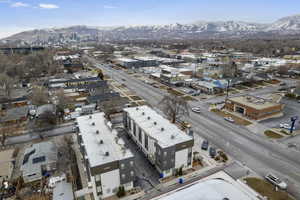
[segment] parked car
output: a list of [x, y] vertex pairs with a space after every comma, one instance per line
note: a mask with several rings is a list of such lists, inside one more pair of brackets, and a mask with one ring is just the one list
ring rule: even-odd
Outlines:
[[[281, 123], [280, 126], [280, 128], [289, 129], [290, 130], [291, 129], [291, 125], [287, 123]], [[295, 127], [293, 127], [293, 130], [295, 130]]]
[[300, 103], [300, 100], [296, 101], [299, 103]]
[[191, 110], [196, 113], [201, 113], [201, 109], [198, 107], [193, 107]]
[[208, 150], [209, 142], [206, 140], [205, 139], [202, 143], [201, 148], [203, 150]]
[[210, 158], [215, 158], [216, 154], [216, 149], [214, 147], [210, 147], [209, 150], [209, 155], [212, 157]]
[[231, 117], [224, 117], [224, 120], [228, 121], [232, 123], [234, 123], [235, 122], [233, 118]]
[[274, 175], [270, 173], [265, 176], [266, 180], [268, 180], [268, 181], [276, 186], [280, 187], [279, 188], [284, 190], [287, 189], [287, 183], [286, 183]]

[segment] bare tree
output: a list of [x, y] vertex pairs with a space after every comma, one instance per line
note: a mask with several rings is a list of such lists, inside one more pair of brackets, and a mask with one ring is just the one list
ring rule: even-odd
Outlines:
[[30, 99], [32, 103], [32, 104], [37, 105], [43, 105], [48, 103], [49, 101], [47, 92], [46, 88], [42, 87], [34, 87], [33, 91], [32, 89], [32, 95], [31, 93]]
[[159, 104], [162, 108], [163, 112], [169, 117], [171, 118], [171, 122], [175, 124], [176, 120], [183, 116], [188, 116], [189, 114], [189, 107], [187, 102], [183, 97], [172, 94], [171, 94], [164, 96], [163, 99], [162, 99]]
[[1, 73], [0, 76], [0, 88], [1, 88], [5, 91], [5, 95], [9, 98], [11, 97], [11, 90], [12, 92], [14, 82], [12, 78], [10, 78], [7, 74], [3, 73]]
[[123, 107], [126, 102], [125, 98], [119, 97], [115, 97], [117, 98], [113, 98], [108, 101], [105, 101], [101, 102], [99, 106], [100, 108], [105, 114], [109, 121], [110, 119], [111, 121], [111, 115], [116, 113], [121, 112]]

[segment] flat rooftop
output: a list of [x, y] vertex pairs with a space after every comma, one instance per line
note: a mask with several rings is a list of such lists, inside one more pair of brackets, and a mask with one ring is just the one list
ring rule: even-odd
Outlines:
[[154, 199], [157, 200], [223, 200], [227, 198], [227, 199], [232, 200], [258, 200], [258, 198], [256, 198], [252, 197], [240, 190], [232, 184], [224, 180], [220, 179], [209, 179], [211, 180], [206, 180], [202, 182], [197, 182], [184, 187], [177, 190], [163, 195], [157, 198]]
[[229, 98], [229, 100], [230, 100], [237, 103], [250, 107], [254, 108], [258, 110], [265, 109], [271, 107], [277, 106], [281, 104], [271, 101], [273, 100], [266, 99], [259, 97], [252, 96], [248, 95], [244, 96], [241, 96]]
[[225, 200], [226, 198], [230, 200], [257, 200], [261, 199], [259, 194], [252, 189], [245, 183], [236, 180], [229, 175], [225, 171], [220, 171], [216, 173], [199, 180], [178, 188], [172, 191], [163, 194], [159, 196], [152, 199], [153, 200]]
[[111, 128], [105, 118], [103, 113], [94, 113], [96, 114], [82, 116], [78, 117], [77, 121], [80, 133], [87, 155], [89, 162], [91, 167], [95, 167], [101, 165], [115, 161], [133, 157], [133, 155], [130, 150], [125, 148], [125, 144], [123, 140], [117, 136], [117, 131]]
[[123, 109], [128, 113], [128, 116], [138, 124], [142, 130], [144, 130], [149, 136], [156, 140], [159, 145], [164, 148], [192, 140], [194, 139], [181, 130], [174, 124], [171, 123], [171, 122], [160, 115], [155, 111], [149, 107], [147, 106], [140, 106], [138, 107], [127, 108]]

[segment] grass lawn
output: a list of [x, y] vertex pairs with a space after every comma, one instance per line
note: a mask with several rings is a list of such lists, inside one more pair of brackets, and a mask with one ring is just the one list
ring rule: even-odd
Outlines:
[[218, 115], [224, 117], [232, 117], [230, 118], [234, 119], [235, 122], [233, 123], [240, 125], [247, 126], [251, 124], [253, 124], [249, 121], [244, 119], [231, 114], [224, 111], [222, 111], [218, 109], [213, 109], [210, 111], [214, 112]]
[[271, 130], [267, 130], [263, 133], [269, 138], [274, 139], [279, 139], [283, 137], [283, 136]]
[[138, 96], [131, 96], [129, 97], [135, 101], [141, 100], [143, 99]]
[[244, 180], [246, 181], [247, 185], [248, 185], [257, 192], [263, 196], [269, 197], [267, 198], [270, 200], [294, 200], [293, 198], [288, 195], [285, 191], [278, 191], [276, 192], [273, 185], [270, 183], [264, 180], [257, 178], [245, 178]]
[[196, 101], [196, 99], [192, 98], [194, 97], [188, 96], [184, 96], [183, 99], [187, 101]]
[[184, 93], [177, 91], [179, 90], [170, 89], [169, 88], [168, 93], [173, 94], [177, 96], [183, 96], [184, 94]]

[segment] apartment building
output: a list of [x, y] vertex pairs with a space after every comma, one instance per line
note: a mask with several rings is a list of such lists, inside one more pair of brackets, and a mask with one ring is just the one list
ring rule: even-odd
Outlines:
[[133, 181], [135, 177], [134, 162], [134, 157], [130, 150], [125, 148], [123, 140], [117, 136], [116, 130], [112, 129], [109, 122], [108, 123], [104, 117], [104, 113], [96, 113], [92, 115], [81, 116], [77, 118], [78, 135], [77, 139], [80, 146], [80, 150], [83, 156], [84, 164], [88, 179], [89, 185], [91, 185], [93, 189], [93, 195], [95, 200], [106, 198], [115, 195], [118, 191], [119, 187], [123, 186], [126, 191], [133, 188]]
[[123, 122], [125, 128], [132, 139], [143, 152], [160, 173], [161, 177], [166, 177], [175, 174], [181, 168], [184, 170], [188, 169], [192, 167], [194, 138], [193, 137], [180, 130], [177, 126], [171, 123], [148, 106], [138, 106], [140, 107], [126, 108], [124, 110]]

